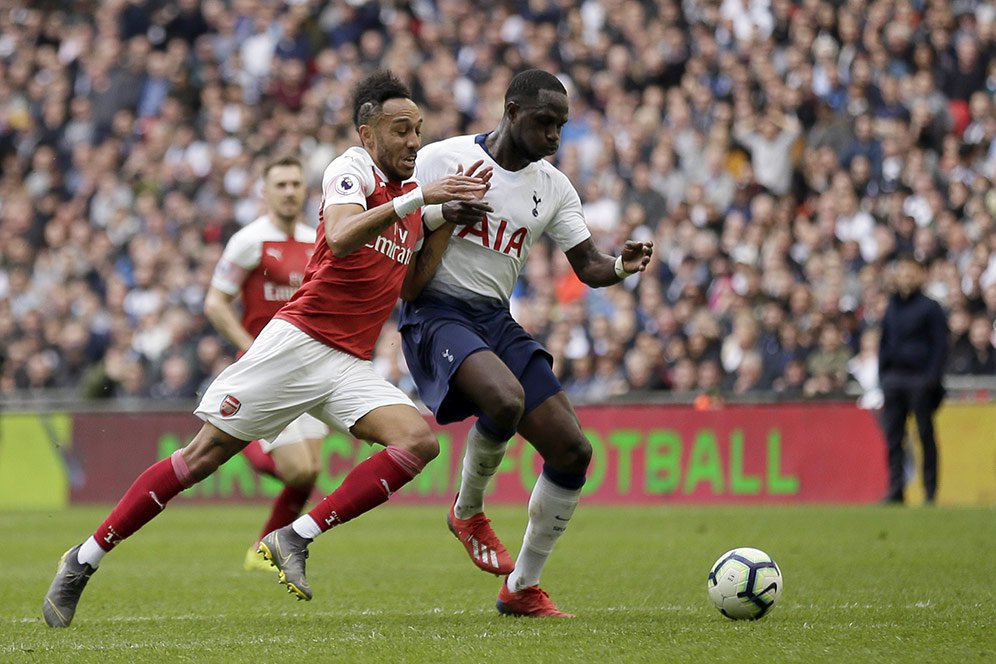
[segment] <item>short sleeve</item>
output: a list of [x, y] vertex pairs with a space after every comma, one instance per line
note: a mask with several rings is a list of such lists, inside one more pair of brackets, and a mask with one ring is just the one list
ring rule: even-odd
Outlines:
[[592, 236], [586, 224], [579, 196], [571, 184], [567, 181], [565, 177], [561, 186], [562, 194], [560, 207], [548, 226], [546, 232], [562, 251], [566, 252]]
[[323, 177], [323, 208], [333, 205], [348, 204], [357, 204], [366, 209], [366, 199], [373, 191], [375, 184], [373, 178], [372, 170], [364, 165], [358, 157], [347, 153], [337, 158], [327, 167]]
[[262, 242], [254, 241], [251, 231], [252, 227], [247, 227], [232, 236], [225, 248], [222, 256], [215, 268], [212, 277], [211, 286], [233, 297], [239, 293], [248, 274], [259, 265], [262, 247]]

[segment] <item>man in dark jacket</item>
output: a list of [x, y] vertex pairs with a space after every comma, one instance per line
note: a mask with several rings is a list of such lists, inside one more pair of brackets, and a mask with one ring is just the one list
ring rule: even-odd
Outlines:
[[922, 293], [921, 289], [925, 276], [924, 267], [909, 254], [898, 259], [895, 274], [895, 294], [891, 297], [883, 320], [879, 354], [879, 374], [884, 396], [882, 424], [888, 447], [889, 489], [885, 499], [890, 502], [903, 503], [904, 475], [904, 458], [903, 441], [908, 415], [912, 411], [918, 428], [923, 454], [922, 476], [927, 502], [933, 502], [936, 491], [937, 455], [932, 417], [943, 399], [942, 375], [946, 360], [948, 329], [946, 315], [939, 304]]

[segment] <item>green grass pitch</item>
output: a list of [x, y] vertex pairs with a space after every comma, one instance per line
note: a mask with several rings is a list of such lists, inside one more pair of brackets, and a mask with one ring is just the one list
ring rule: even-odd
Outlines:
[[[992, 509], [852, 507], [587, 507], [582, 505], [544, 573], [543, 584], [561, 608], [578, 613], [577, 620], [519, 619], [498, 616], [494, 607], [499, 580], [475, 569], [444, 526], [445, 507], [386, 506], [323, 536], [312, 546], [308, 569], [316, 599], [309, 603], [294, 601], [270, 574], [243, 572], [242, 557], [264, 514], [265, 507], [174, 507], [106, 558], [84, 594], [72, 628], [49, 630], [39, 615], [42, 600], [60, 553], [86, 536], [105, 515], [105, 508], [77, 508], [55, 513], [0, 513], [0, 662], [514, 662], [996, 662], [996, 594], [991, 574], [996, 546], [996, 515]], [[720, 553], [737, 546], [755, 546], [769, 552], [782, 568], [786, 586], [778, 605], [767, 618], [753, 623], [732, 622], [721, 616], [706, 598], [706, 574]], [[524, 527], [525, 507], [495, 507], [488, 512], [514, 556]]]

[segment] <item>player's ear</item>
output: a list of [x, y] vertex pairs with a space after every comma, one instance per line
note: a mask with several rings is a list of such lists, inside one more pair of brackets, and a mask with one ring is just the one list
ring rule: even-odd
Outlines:
[[361, 143], [364, 147], [373, 147], [374, 145], [375, 132], [371, 126], [367, 124], [363, 124], [357, 129], [360, 137]]

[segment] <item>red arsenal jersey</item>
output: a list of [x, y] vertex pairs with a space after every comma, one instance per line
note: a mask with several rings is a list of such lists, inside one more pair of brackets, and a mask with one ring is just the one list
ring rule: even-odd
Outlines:
[[293, 237], [288, 235], [267, 217], [263, 216], [247, 225], [231, 237], [213, 274], [211, 285], [229, 295], [241, 294], [243, 312], [242, 325], [255, 338], [264, 326], [290, 298], [303, 281], [306, 267], [314, 250], [316, 230], [303, 224], [296, 224]]
[[[332, 253], [325, 240], [324, 219], [319, 223], [314, 253], [307, 267], [302, 285], [276, 316], [293, 324], [320, 342], [366, 360], [371, 359], [376, 341], [398, 298], [408, 265], [421, 243], [421, 210], [417, 210], [390, 226], [373, 241], [341, 258]], [[365, 150], [355, 146], [333, 161], [324, 173], [322, 210], [333, 204], [356, 203], [371, 209], [415, 188], [417, 184], [412, 179], [404, 182], [391, 181], [377, 168]]]

